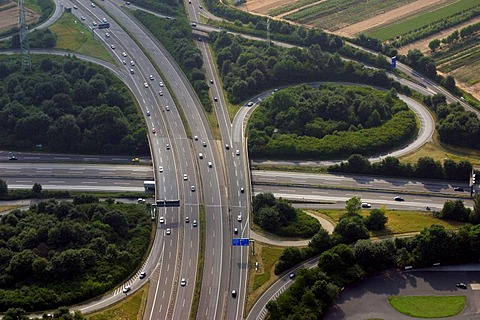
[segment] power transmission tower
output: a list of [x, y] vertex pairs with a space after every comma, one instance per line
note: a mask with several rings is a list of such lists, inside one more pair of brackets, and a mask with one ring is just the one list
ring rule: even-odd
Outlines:
[[19, 0], [18, 4], [19, 10], [19, 38], [21, 50], [21, 70], [24, 71], [26, 70], [31, 71], [31, 60], [28, 39], [28, 26], [25, 17], [25, 13], [24, 0]]

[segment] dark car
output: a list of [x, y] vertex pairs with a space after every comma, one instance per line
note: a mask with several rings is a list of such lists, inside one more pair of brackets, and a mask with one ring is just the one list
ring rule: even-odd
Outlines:
[[15, 156], [12, 156], [8, 158], [10, 159], [8, 160], [13, 161], [17, 160], [19, 159]]
[[295, 273], [290, 273], [289, 276], [290, 279], [294, 279], [296, 275]]
[[401, 196], [398, 196], [394, 197], [394, 200], [397, 201], [404, 201], [404, 198], [400, 197]]
[[231, 292], [233, 298], [236, 298], [237, 294], [236, 290], [232, 290], [232, 294]]
[[465, 190], [461, 187], [454, 187], [454, 191], [464, 192], [463, 191]]
[[462, 283], [458, 283], [457, 282], [456, 287], [464, 289], [467, 289], [467, 285], [466, 284], [461, 282]]

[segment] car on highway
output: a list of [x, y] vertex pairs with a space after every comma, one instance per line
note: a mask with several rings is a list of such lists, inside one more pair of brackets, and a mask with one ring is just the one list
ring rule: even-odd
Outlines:
[[251, 101], [247, 103], [247, 106], [251, 107], [252, 105], [253, 107], [253, 101], [252, 103]]
[[115, 50], [113, 49], [115, 49], [115, 45], [113, 44], [110, 45], [111, 49]]
[[226, 150], [229, 150], [230, 148], [229, 144], [226, 144], [225, 146]]
[[197, 227], [197, 220], [193, 220], [192, 225], [193, 227]]
[[159, 223], [162, 224], [166, 221], [165, 220], [164, 217], [160, 217], [159, 219]]
[[148, 116], [150, 116], [150, 111], [148, 109], [146, 112], [147, 117]]
[[91, 6], [93, 8], [95, 8], [95, 5], [92, 1]]
[[131, 59], [130, 64], [131, 66], [135, 66], [135, 62], [132, 60]]
[[361, 202], [361, 207], [364, 208], [371, 208], [371, 204], [369, 203], [363, 202], [362, 204]]
[[129, 286], [125, 286], [122, 291], [124, 293], [128, 293], [131, 289], [131, 287]]
[[207, 145], [206, 141], [202, 141], [203, 148], [204, 147], [208, 146]]
[[186, 286], [186, 279], [184, 278], [182, 278], [180, 284], [182, 286]]
[[154, 78], [153, 75], [151, 75], [149, 76], [150, 80], [152, 80], [153, 82]]
[[394, 197], [394, 200], [397, 201], [404, 201], [404, 198], [400, 197], [401, 196], [398, 196]]
[[234, 234], [238, 234], [238, 229], [236, 226], [234, 229]]
[[137, 201], [137, 203], [141, 204], [146, 202], [147, 201], [143, 198], [138, 198]]
[[10, 156], [9, 159], [11, 161], [15, 161], [19, 159], [15, 156]]
[[130, 73], [132, 74], [136, 73], [134, 71], [134, 69], [130, 69]]
[[199, 159], [203, 159], [203, 154], [201, 153], [199, 153]]
[[123, 65], [126, 65], [127, 64], [126, 60], [122, 60]]
[[194, 138], [194, 140], [198, 141], [198, 139], [199, 139], [197, 135], [195, 135]]
[[240, 155], [240, 150], [237, 149], [235, 152], [235, 153], [237, 156]]
[[195, 190], [195, 186], [192, 185], [191, 187], [191, 191], [194, 192], [195, 192], [196, 188]]
[[78, 8], [75, 4], [73, 7], [74, 9], [78, 9]]
[[163, 166], [159, 166], [159, 172], [163, 172], [164, 171]]
[[467, 285], [465, 283], [461, 282], [460, 283], [456, 283], [456, 287], [463, 289], [467, 289]]
[[171, 230], [172, 229], [168, 228], [166, 230], [166, 235], [170, 235], [171, 234]]
[[183, 174], [183, 180], [188, 180], [188, 175], [187, 174]]
[[83, 16], [81, 16], [81, 20], [84, 21], [85, 19], [85, 17]]
[[232, 290], [232, 292], [231, 293], [233, 298], [236, 298], [237, 294], [236, 290]]
[[159, 93], [160, 96], [163, 96], [163, 91], [160, 90]]
[[290, 273], [289, 276], [290, 279], [294, 279], [296, 276], [296, 274], [294, 273]]
[[169, 106], [166, 106], [166, 111], [170, 111], [170, 110]]
[[214, 101], [217, 102], [218, 100], [218, 98], [216, 97], [214, 97]]
[[140, 161], [139, 158], [132, 158], [132, 162], [139, 162]]
[[161, 80], [159, 83], [160, 87], [163, 87], [164, 85], [164, 84]]
[[128, 1], [127, 0], [126, 5], [130, 5], [130, 2]]
[[170, 146], [167, 142], [166, 146], [166, 150], [170, 150]]
[[185, 223], [189, 223], [190, 221], [188, 216], [186, 217], [185, 218]]
[[110, 35], [107, 31], [105, 34], [105, 37], [109, 38], [110, 36]]
[[454, 187], [454, 191], [463, 192], [464, 190], [464, 188], [460, 187]]
[[208, 167], [210, 168], [214, 167], [213, 166], [212, 162], [208, 162]]
[[127, 53], [126, 52], [122, 52], [122, 56], [125, 57], [127, 57]]
[[242, 216], [240, 213], [237, 217], [237, 221], [240, 222], [242, 221]]
[[240, 190], [241, 193], [244, 193], [245, 191], [243, 187], [241, 187]]
[[145, 82], [144, 85], [145, 88], [148, 88], [149, 86], [147, 82]]
[[140, 279], [144, 279], [146, 276], [146, 272], [141, 272], [139, 277]]
[[108, 22], [106, 18], [104, 18], [106, 17], [102, 18], [102, 20], [105, 24], [106, 23]]
[[156, 129], [154, 128], [152, 128], [152, 133], [155, 134], [156, 133]]
[[97, 26], [97, 22], [96, 21], [92, 21], [92, 25], [95, 26]]
[[193, 27], [196, 27], [197, 26], [196, 23], [191, 23], [192, 28]]
[[213, 78], [212, 80], [211, 78], [210, 83], [213, 84], [214, 82]]

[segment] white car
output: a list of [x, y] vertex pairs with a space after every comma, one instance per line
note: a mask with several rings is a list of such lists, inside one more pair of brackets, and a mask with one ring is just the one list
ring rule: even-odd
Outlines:
[[165, 149], [170, 150], [170, 146], [167, 142], [166, 147], [167, 148]]
[[75, 4], [73, 7], [74, 9], [78, 9], [78, 8]]
[[203, 148], [204, 147], [208, 146], [207, 145], [206, 141], [202, 141]]
[[130, 69], [130, 73], [132, 74], [136, 73], [134, 71], [134, 69]]
[[95, 8], [95, 5], [92, 1], [91, 6], [93, 8]]
[[145, 88], [148, 88], [148, 86], [149, 88], [148, 83], [145, 82], [144, 85]]
[[170, 110], [169, 106], [166, 106], [166, 111], [170, 111]]
[[81, 19], [82, 21], [86, 19], [85, 18], [84, 16], [81, 16]]
[[164, 86], [163, 82], [160, 81], [159, 83], [161, 88], [162, 87]]
[[194, 138], [194, 140], [198, 141], [196, 140], [198, 140], [198, 136], [195, 135]]
[[163, 172], [164, 171], [163, 166], [159, 166], [159, 172]]
[[252, 105], [253, 107], [253, 101], [252, 103], [251, 101], [247, 103], [247, 106], [251, 107]]
[[125, 286], [123, 289], [123, 293], [128, 293], [131, 289], [131, 287], [129, 286]]
[[97, 26], [97, 22], [95, 21], [93, 21], [92, 24], [93, 26]]
[[115, 45], [111, 44], [113, 45], [110, 45], [111, 49], [115, 50], [113, 49], [115, 49]]
[[123, 65], [126, 65], [127, 64], [126, 60], [122, 60]]
[[170, 235], [171, 234], [171, 230], [172, 229], [168, 228], [166, 230], [166, 235]]
[[105, 33], [105, 35], [108, 39], [110, 36], [110, 35], [107, 31], [107, 33]]
[[188, 180], [188, 175], [186, 174], [183, 175], [183, 180]]
[[242, 216], [240, 213], [237, 217], [237, 221], [240, 222], [242, 221]]
[[208, 167], [210, 168], [214, 167], [213, 166], [212, 162], [208, 162]]
[[165, 220], [164, 217], [160, 217], [159, 219], [159, 223], [162, 224], [166, 221]]
[[154, 80], [154, 79], [153, 75], [151, 75], [149, 76], [150, 80]]
[[130, 65], [133, 66], [135, 66], [135, 62], [132, 60], [131, 62], [130, 60]]
[[196, 188], [195, 190], [195, 186], [191, 186], [191, 191], [194, 192], [195, 192]]
[[148, 116], [150, 116], [150, 111], [148, 109], [146, 112], [147, 117]]
[[161, 96], [163, 96], [163, 93], [160, 89], [159, 94]]
[[237, 156], [240, 155], [240, 150], [236, 150], [235, 152]]
[[127, 57], [127, 53], [126, 52], [122, 52], [123, 57]]
[[186, 286], [186, 279], [184, 278], [182, 278], [180, 284], [182, 286]]
[[197, 227], [197, 220], [193, 220], [192, 225], [193, 227]]

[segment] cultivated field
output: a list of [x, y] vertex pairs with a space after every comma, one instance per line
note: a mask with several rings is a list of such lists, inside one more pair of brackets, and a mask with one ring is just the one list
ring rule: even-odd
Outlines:
[[[0, 4], [0, 33], [7, 31], [14, 27], [18, 25], [19, 15], [19, 11], [17, 7], [17, 3], [12, 1], [7, 1], [7, 2]], [[27, 23], [30, 24], [38, 20], [39, 14], [25, 7], [25, 15]]]

